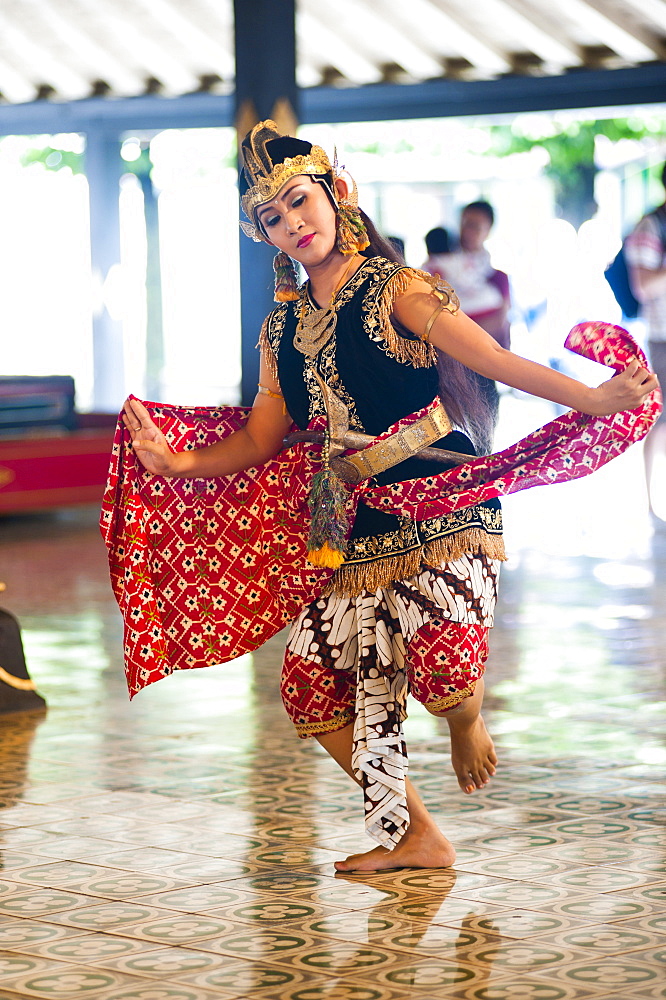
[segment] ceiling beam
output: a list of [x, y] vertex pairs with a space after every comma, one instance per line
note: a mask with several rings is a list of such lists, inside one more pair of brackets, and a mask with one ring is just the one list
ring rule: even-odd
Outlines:
[[527, 51], [531, 50], [541, 58], [546, 65], [552, 68], [572, 68], [582, 64], [582, 54], [579, 48], [563, 28], [563, 23], [554, 9], [555, 16], [551, 16], [548, 8], [543, 8], [528, 0], [496, 0], [498, 18], [504, 24], [511, 25], [516, 39], [516, 52], [519, 46]]
[[299, 63], [304, 57], [311, 64], [318, 64], [320, 70], [326, 67], [333, 67], [339, 71], [341, 77], [354, 84], [360, 85], [380, 80], [381, 73], [377, 65], [368, 58], [355, 33], [351, 32], [340, 33], [337, 13], [326, 5], [318, 5], [311, 0], [301, 0], [297, 7], [297, 37], [298, 41], [297, 72]]
[[560, 0], [559, 10], [561, 14], [581, 24], [598, 40], [629, 62], [640, 63], [664, 56], [664, 46], [657, 37], [646, 30], [631, 16], [623, 12], [619, 4], [613, 4], [610, 12], [608, 0]]
[[494, 42], [479, 38], [479, 32], [474, 28], [468, 28], [450, 13], [450, 4], [445, 0], [423, 0], [427, 10], [426, 14], [433, 26], [434, 37], [442, 36], [473, 65], [486, 72], [498, 74], [509, 72], [511, 68], [510, 58]]
[[[355, 88], [316, 87], [302, 90], [300, 95], [301, 121], [305, 123], [329, 123], [498, 114], [506, 115], [530, 111], [660, 104], [666, 102], [666, 63], [655, 63], [638, 67], [610, 70], [582, 70], [550, 77], [510, 76], [491, 81], [433, 80], [418, 84], [376, 84]], [[43, 101], [0, 106], [0, 134], [50, 134], [62, 132], [84, 132], [91, 126], [116, 131], [174, 128], [230, 126], [234, 121], [233, 97], [205, 93], [166, 98], [153, 95], [109, 100], [100, 98], [68, 102]]]

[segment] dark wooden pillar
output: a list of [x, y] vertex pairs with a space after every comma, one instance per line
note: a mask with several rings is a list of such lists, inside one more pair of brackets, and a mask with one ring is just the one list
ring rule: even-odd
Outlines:
[[[239, 142], [254, 124], [268, 118], [273, 119], [284, 133], [294, 134], [298, 118], [298, 93], [296, 83], [295, 0], [234, 0], [236, 77], [235, 121]], [[258, 353], [255, 348], [262, 322], [274, 305], [272, 259], [275, 252], [264, 244], [257, 244], [240, 233], [242, 355], [242, 402], [249, 406], [255, 397], [259, 366]]]
[[[119, 267], [120, 261], [119, 183], [123, 165], [120, 155], [120, 138], [117, 132], [103, 127], [95, 127], [91, 124], [86, 133], [86, 173], [89, 185], [90, 213], [91, 262], [93, 277], [100, 291], [112, 268]], [[93, 318], [93, 354], [94, 384], [93, 403], [96, 410], [115, 412], [119, 410], [125, 393], [123, 335], [121, 320], [110, 315], [100, 295], [95, 303]]]

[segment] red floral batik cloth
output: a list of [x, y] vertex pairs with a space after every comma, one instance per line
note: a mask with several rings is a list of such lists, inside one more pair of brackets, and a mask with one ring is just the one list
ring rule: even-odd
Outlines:
[[[306, 561], [309, 518], [307, 500], [311, 479], [317, 468], [318, 447], [296, 445], [262, 467], [219, 479], [175, 480], [146, 474], [131, 450], [129, 434], [119, 420], [101, 516], [101, 529], [109, 551], [112, 585], [124, 618], [125, 664], [130, 695], [175, 671], [224, 663], [258, 647], [320, 596], [331, 578], [332, 570], [311, 567]], [[661, 412], [661, 392], [656, 388], [637, 409], [607, 417], [591, 417], [571, 410], [504, 450], [431, 477], [380, 487], [362, 484], [349, 499], [352, 511], [361, 494], [365, 504], [420, 520], [440, 515], [530, 487], [566, 481], [588, 475], [644, 437]], [[249, 411], [241, 408], [190, 408], [148, 403], [147, 408], [174, 450], [204, 446], [229, 435], [243, 425]], [[621, 371], [635, 358], [645, 365], [645, 357], [625, 330], [605, 323], [584, 323], [573, 329], [565, 345], [575, 352]], [[396, 843], [406, 830], [405, 762], [391, 777], [387, 807], [373, 813], [373, 824], [383, 830], [383, 843]], [[363, 784], [377, 783], [376, 764], [360, 741], [354, 754]], [[372, 663], [359, 656], [358, 668], [370, 683], [381, 660]]]
[[[298, 444], [264, 466], [219, 479], [175, 479], [148, 474], [131, 450], [129, 434], [119, 419], [100, 521], [109, 556], [112, 586], [124, 619], [125, 666], [130, 698], [146, 686], [178, 670], [221, 664], [254, 650], [290, 622], [327, 582], [333, 571], [314, 567], [306, 563], [309, 485], [317, 467], [318, 448]], [[243, 426], [250, 410], [238, 407], [209, 408], [171, 406], [146, 402], [146, 406], [174, 452], [212, 444]]]

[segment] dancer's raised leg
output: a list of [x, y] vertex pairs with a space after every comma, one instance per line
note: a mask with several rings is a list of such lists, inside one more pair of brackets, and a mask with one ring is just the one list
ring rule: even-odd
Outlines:
[[[367, 852], [353, 855], [334, 865], [339, 872], [373, 872], [405, 867], [428, 868], [443, 868], [451, 866], [455, 859], [455, 851], [452, 844], [442, 833], [423, 803], [411, 782], [406, 778], [407, 803], [410, 819], [410, 824], [405, 834], [396, 847], [391, 850], [379, 846]], [[353, 724], [336, 731], [317, 735], [318, 741], [352, 779], [356, 781], [351, 765], [353, 737]]]
[[473, 693], [457, 706], [446, 711], [435, 711], [431, 713], [446, 718], [450, 731], [452, 764], [462, 790], [469, 794], [486, 785], [495, 772], [498, 761], [493, 743], [480, 713], [484, 694], [484, 681], [482, 677], [476, 683]]

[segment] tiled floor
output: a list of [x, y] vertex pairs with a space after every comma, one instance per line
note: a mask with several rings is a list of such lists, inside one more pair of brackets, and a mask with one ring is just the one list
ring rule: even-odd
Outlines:
[[104, 1000], [320, 1000], [433, 1000], [439, 998], [534, 1000], [666, 998], [666, 745], [665, 740], [666, 530], [655, 530], [645, 514], [637, 450], [589, 482], [539, 491], [507, 501], [507, 535], [513, 559], [506, 569], [488, 676], [487, 718], [498, 742], [502, 767], [488, 789], [467, 798], [460, 794], [448, 764], [446, 726], [416, 707], [406, 726], [414, 780], [460, 853], [453, 871], [406, 870], [367, 878], [335, 876], [332, 860], [366, 845], [360, 822], [360, 795], [314, 743], [296, 740], [277, 697], [280, 641], [230, 666], [169, 678], [128, 702], [122, 678], [119, 619], [108, 588], [104, 555], [92, 511], [0, 521], [0, 575], [9, 585], [2, 603], [20, 617], [32, 676], [49, 702], [48, 713], [0, 718], [0, 828], [3, 875], [0, 887], [0, 1000], [53, 997]]

